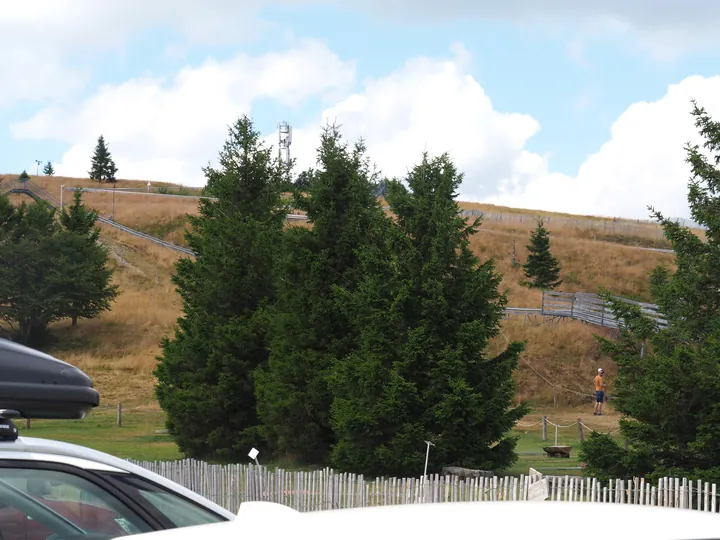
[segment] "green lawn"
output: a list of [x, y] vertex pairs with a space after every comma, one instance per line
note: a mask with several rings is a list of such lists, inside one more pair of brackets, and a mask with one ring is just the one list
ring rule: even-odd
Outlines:
[[[86, 446], [124, 458], [129, 458], [143, 461], [174, 460], [182, 457], [172, 439], [168, 435], [155, 432], [164, 429], [164, 416], [162, 412], [146, 412], [126, 411], [123, 416], [123, 425], [119, 428], [116, 423], [116, 412], [112, 410], [96, 410], [88, 418], [78, 421], [33, 421], [30, 430], [26, 429], [24, 420], [17, 423], [23, 436], [37, 437], [60, 440]], [[571, 457], [567, 459], [557, 458], [548, 458], [542, 450], [543, 446], [553, 445], [555, 441], [555, 433], [552, 425], [548, 431], [548, 440], [543, 443], [540, 426], [533, 428], [513, 431], [520, 437], [517, 449], [519, 456], [518, 462], [504, 474], [518, 475], [527, 473], [530, 466], [545, 474], [580, 475], [578, 453], [580, 444], [578, 430], [570, 428], [562, 429], [558, 431], [558, 444], [572, 446]]]
[[146, 461], [165, 460], [174, 460], [182, 457], [171, 437], [165, 434], [157, 434], [156, 430], [164, 430], [164, 414], [160, 412], [126, 412], [123, 416], [122, 428], [116, 425], [116, 412], [112, 410], [95, 410], [85, 419], [77, 421], [32, 421], [30, 430], [26, 429], [24, 421], [17, 421], [21, 436], [53, 439], [93, 448], [120, 457]]

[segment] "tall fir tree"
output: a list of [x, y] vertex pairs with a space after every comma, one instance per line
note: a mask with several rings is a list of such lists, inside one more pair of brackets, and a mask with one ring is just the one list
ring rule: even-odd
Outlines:
[[280, 189], [285, 173], [271, 150], [265, 148], [250, 119], [243, 115], [230, 127], [227, 139], [219, 156], [219, 168], [207, 167], [204, 171], [207, 181], [204, 194], [217, 200], [203, 199], [199, 206], [199, 216], [189, 216], [191, 229], [186, 235], [189, 247], [197, 254], [197, 259], [184, 258], [178, 262], [173, 280], [182, 299], [183, 315], [178, 320], [173, 337], [162, 340], [162, 353], [155, 373], [158, 380], [156, 392], [160, 404], [166, 412], [169, 431], [183, 452], [190, 457], [235, 460], [245, 457], [252, 446], [263, 448], [259, 442], [253, 372], [267, 361], [267, 319], [264, 309], [274, 301], [274, 266], [278, 247], [281, 243], [285, 218]]
[[531, 233], [530, 242], [526, 247], [529, 253], [525, 264], [523, 265], [525, 277], [529, 279], [532, 287], [543, 289], [554, 289], [561, 285], [564, 280], [559, 279], [561, 269], [558, 260], [551, 254], [550, 247], [550, 238], [549, 231], [545, 228], [543, 219], [538, 219], [536, 229]]
[[651, 295], [667, 323], [667, 327], [660, 328], [642, 313], [639, 306], [615, 300], [605, 293], [616, 316], [624, 321], [618, 341], [600, 339], [602, 350], [618, 364], [618, 376], [613, 382], [614, 406], [623, 416], [620, 425], [621, 436], [629, 443], [627, 451], [606, 435], [593, 435], [582, 445], [582, 456], [587, 464], [587, 473], [606, 477], [639, 476], [658, 478], [663, 476], [684, 477], [720, 483], [720, 373], [717, 360], [720, 353], [720, 188], [720, 122], [712, 120], [705, 110], [693, 102], [692, 114], [704, 144], [702, 149], [697, 145], [687, 144], [686, 150], [692, 176], [689, 182], [688, 200], [693, 221], [706, 228], [704, 241], [690, 229], [650, 208], [652, 216], [658, 220], [675, 253], [676, 271], [660, 266], [651, 275]]
[[388, 181], [386, 196], [397, 222], [385, 224], [385, 243], [361, 247], [360, 286], [354, 291], [341, 291], [342, 303], [359, 333], [359, 348], [335, 366], [329, 382], [334, 396], [331, 421], [338, 439], [331, 456], [331, 464], [339, 469], [372, 475], [417, 476], [423, 469], [427, 440], [435, 444], [430, 454], [429, 471], [437, 471], [444, 464], [486, 469], [505, 469], [515, 461], [516, 438], [508, 435], [517, 420], [529, 411], [525, 404], [512, 408], [514, 385], [512, 377], [523, 343], [512, 343], [495, 358], [485, 355], [490, 340], [497, 335], [507, 298], [499, 291], [502, 276], [496, 272], [493, 259], [480, 263], [470, 247], [470, 239], [476, 232], [481, 220], [468, 224], [454, 198], [462, 179], [447, 154], [431, 159], [425, 154], [421, 163], [410, 171], [406, 187], [398, 181]]
[[352, 150], [342, 140], [338, 128], [333, 126], [325, 129], [318, 152], [318, 169], [305, 175], [307, 183], [296, 192], [296, 208], [305, 211], [312, 228], [293, 227], [288, 231], [278, 272], [278, 301], [273, 312], [273, 336], [267, 369], [259, 370], [256, 376], [259, 414], [267, 437], [277, 455], [292, 456], [298, 463], [319, 464], [324, 462], [335, 440], [329, 418], [332, 399], [327, 383], [327, 374], [337, 360], [343, 358], [356, 347], [356, 334], [333, 293], [337, 286], [353, 291], [359, 279], [356, 249], [377, 240], [377, 225], [384, 219], [382, 209], [372, 193], [373, 173], [365, 156], [365, 147], [361, 140]]
[[100, 231], [96, 224], [99, 213], [86, 207], [83, 202], [81, 188], [74, 192], [73, 203], [61, 210], [60, 221], [66, 234], [60, 235], [58, 239], [62, 244], [58, 250], [60, 258], [59, 265], [64, 264], [63, 271], [59, 274], [65, 277], [64, 294], [67, 304], [64, 314], [71, 319], [72, 327], [76, 326], [79, 318], [95, 318], [103, 312], [109, 310], [118, 293], [118, 286], [112, 282], [113, 270], [108, 264], [109, 253], [107, 248], [99, 242]]
[[63, 296], [64, 291], [57, 286], [57, 277], [62, 274], [62, 267], [58, 267], [58, 245], [56, 238], [59, 228], [55, 215], [55, 209], [43, 201], [20, 205], [15, 207], [9, 202], [6, 195], [0, 195], [0, 206], [2, 212], [0, 234], [0, 321], [8, 323], [12, 339], [24, 344], [39, 345], [46, 339], [48, 325], [63, 318], [63, 310], [67, 305]]
[[55, 172], [52, 164], [49, 160], [43, 168], [43, 173], [47, 176], [53, 176]]
[[91, 161], [91, 168], [88, 174], [90, 179], [100, 182], [115, 182], [117, 170], [118, 170], [112, 157], [104, 137], [100, 134]]

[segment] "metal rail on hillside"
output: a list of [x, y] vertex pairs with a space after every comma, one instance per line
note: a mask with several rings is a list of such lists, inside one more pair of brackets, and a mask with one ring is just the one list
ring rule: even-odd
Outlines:
[[[191, 249], [176, 245], [161, 239], [133, 229], [106, 218], [102, 217], [98, 217], [98, 221], [105, 224], [127, 233], [180, 253], [194, 257], [197, 255]], [[44, 200], [56, 208], [60, 208], [61, 204], [59, 200], [39, 186], [29, 180], [24, 182], [15, 182], [16, 187], [11, 187], [10, 193], [19, 193], [27, 195], [36, 200]]]
[[[591, 293], [570, 293], [550, 291], [543, 291], [541, 315], [551, 317], [569, 318], [608, 328], [618, 328], [622, 321], [617, 319], [603, 298]], [[639, 306], [642, 313], [654, 321], [658, 327], [663, 328], [667, 326], [667, 322], [657, 305], [635, 301], [619, 297], [615, 297], [624, 302]]]
[[[196, 253], [187, 248], [183, 247], [131, 228], [104, 217], [100, 216], [97, 220], [102, 223], [113, 227], [119, 230], [137, 237], [151, 242], [179, 253], [193, 257], [196, 257]], [[36, 200], [44, 200], [57, 208], [62, 207], [62, 202], [36, 184], [29, 180], [24, 182], [14, 180], [8, 191], [11, 193], [19, 193], [27, 195]], [[286, 219], [290, 221], [303, 221], [307, 219], [307, 216], [299, 214], [287, 214]], [[74, 191], [75, 187], [70, 189]]]

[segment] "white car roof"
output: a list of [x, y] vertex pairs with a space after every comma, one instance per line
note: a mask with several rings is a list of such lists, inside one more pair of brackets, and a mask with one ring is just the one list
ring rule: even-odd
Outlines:
[[402, 538], [463, 538], [468, 536], [525, 540], [560, 540], [590, 535], [608, 536], [614, 540], [634, 540], [648, 538], [655, 540], [695, 540], [720, 538], [720, 515], [701, 511], [612, 503], [568, 502], [549, 501], [533, 502], [472, 502], [413, 504], [300, 513], [290, 508], [270, 503], [243, 503], [234, 522], [189, 527], [136, 535], [137, 540], [188, 540], [200, 538], [223, 540], [275, 538], [292, 538], [298, 540], [396, 540]]
[[212, 502], [192, 491], [162, 476], [120, 458], [95, 450], [74, 444], [52, 440], [28, 437], [20, 437], [15, 441], [0, 441], [0, 459], [8, 459], [40, 461], [46, 461], [71, 465], [80, 467], [84, 469], [112, 472], [123, 472], [137, 475], [178, 493], [183, 496], [231, 520], [235, 518], [235, 514]]

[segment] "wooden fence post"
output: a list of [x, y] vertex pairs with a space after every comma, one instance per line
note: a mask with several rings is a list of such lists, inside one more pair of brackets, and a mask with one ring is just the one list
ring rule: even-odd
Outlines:
[[28, 418], [26, 418], [26, 429], [28, 429], [28, 431], [31, 427], [31, 420]]
[[122, 426], [122, 403], [120, 402], [118, 403], [117, 412], [117, 426], [120, 427]]
[[542, 419], [542, 440], [545, 441], [547, 440], [547, 416], [543, 416]]
[[578, 426], [580, 442], [584, 442], [584, 433], [583, 426], [582, 422], [580, 418], [578, 418]]

